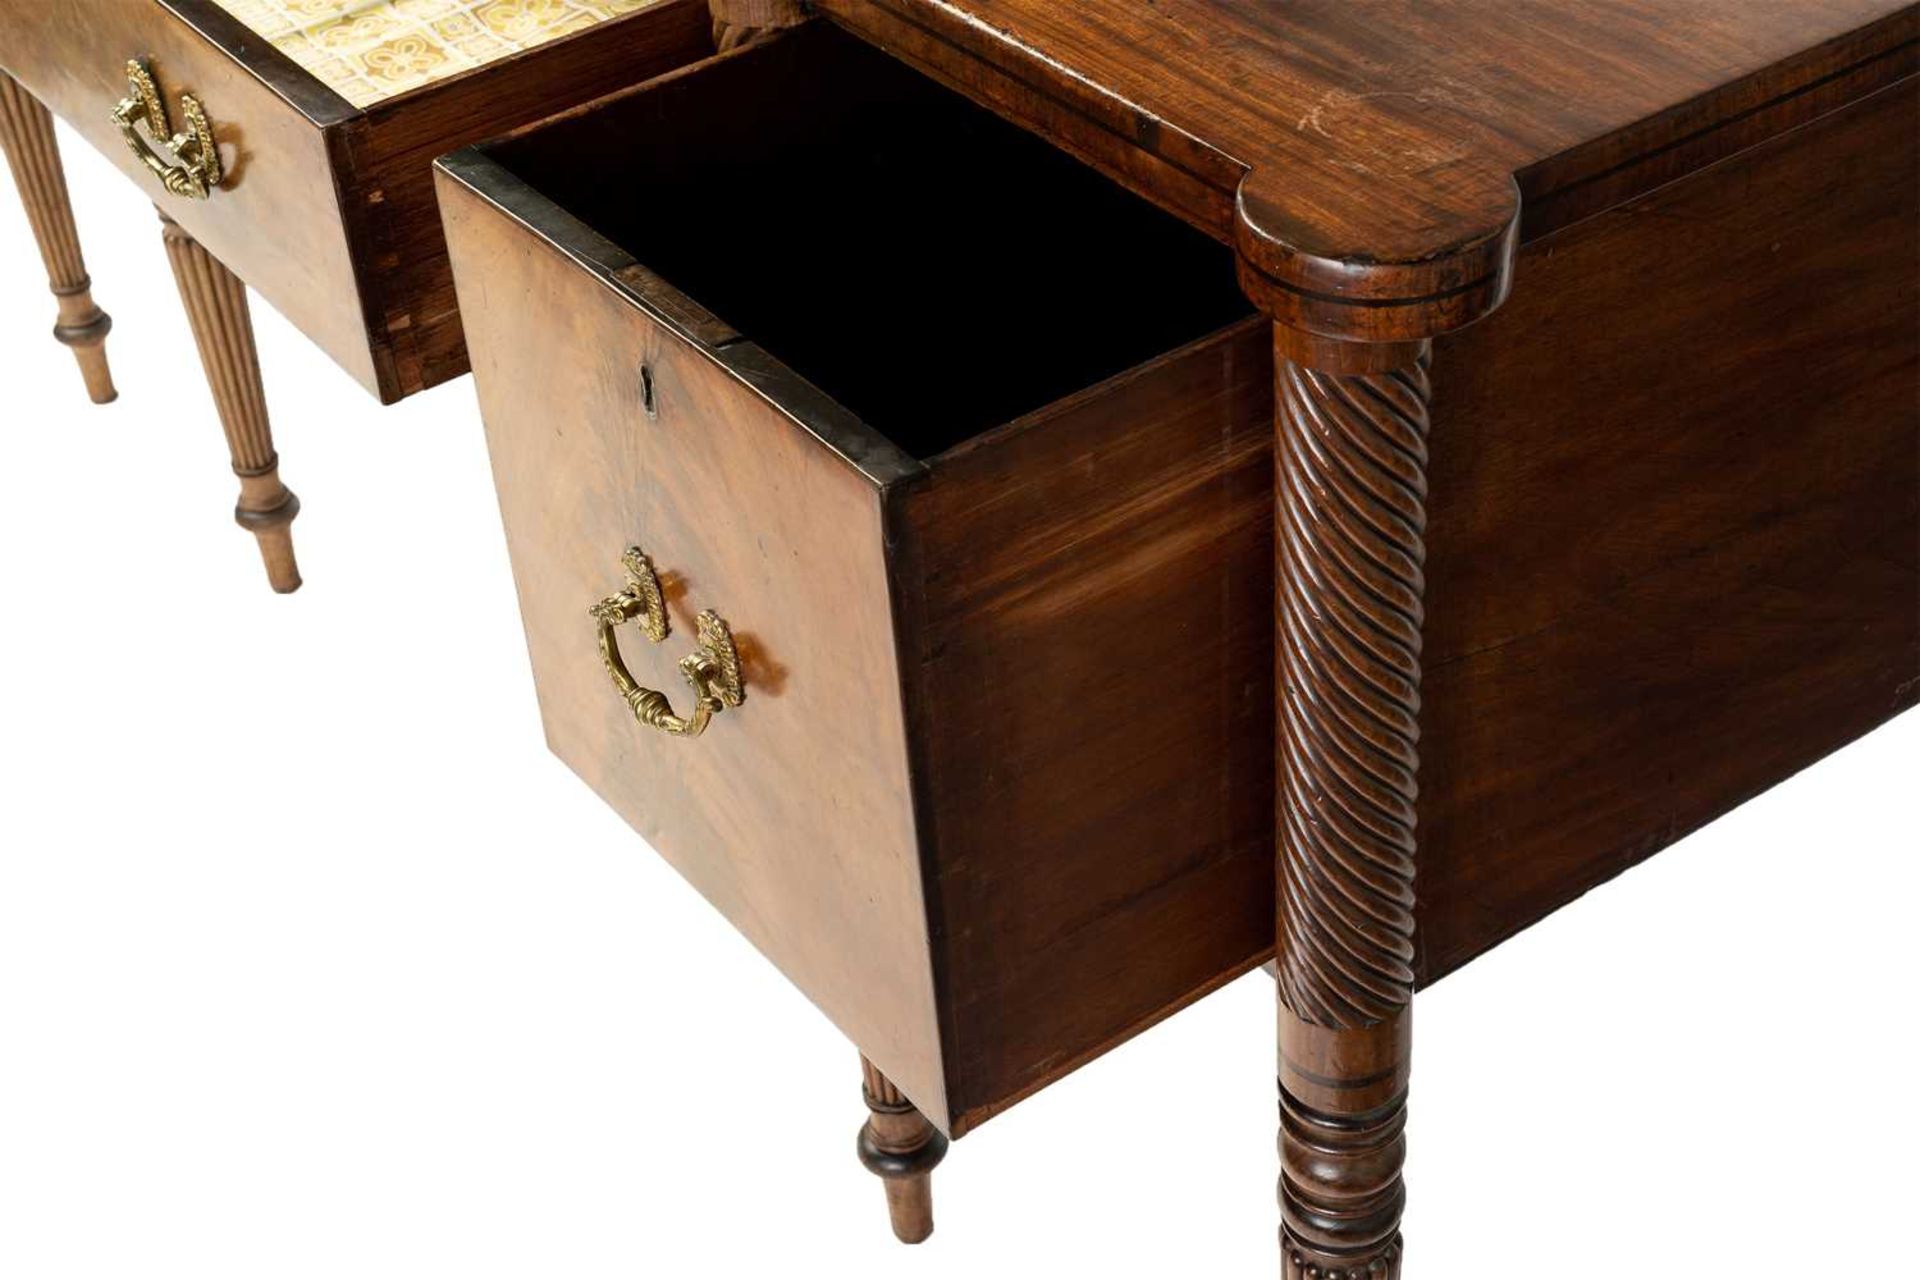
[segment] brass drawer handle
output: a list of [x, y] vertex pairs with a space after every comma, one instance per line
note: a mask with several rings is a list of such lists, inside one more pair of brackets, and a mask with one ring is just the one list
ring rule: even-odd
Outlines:
[[658, 644], [667, 638], [670, 628], [658, 579], [649, 558], [637, 547], [628, 549], [622, 560], [627, 573], [627, 589], [598, 603], [589, 612], [598, 624], [600, 654], [615, 688], [640, 723], [673, 736], [695, 738], [704, 732], [714, 714], [726, 708], [740, 706], [745, 699], [740, 662], [728, 624], [710, 609], [698, 617], [699, 646], [677, 664], [696, 694], [693, 714], [684, 718], [675, 714], [666, 695], [637, 684], [620, 654], [617, 628], [628, 621], [642, 619], [642, 630], [649, 640]]
[[[191, 94], [181, 94], [180, 109], [187, 126], [183, 133], [173, 134], [170, 118], [148, 65], [142, 60], [130, 60], [126, 68], [131, 93], [117, 105], [111, 114], [130, 150], [172, 195], [206, 200], [223, 179], [223, 173], [212, 128], [199, 101]], [[166, 157], [156, 154], [137, 126], [144, 124]]]

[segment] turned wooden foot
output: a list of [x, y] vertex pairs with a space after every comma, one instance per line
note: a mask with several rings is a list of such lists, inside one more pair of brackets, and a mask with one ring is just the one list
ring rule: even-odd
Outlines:
[[0, 148], [4, 148], [29, 221], [49, 275], [49, 286], [58, 301], [58, 317], [53, 336], [73, 350], [92, 401], [103, 405], [116, 398], [104, 344], [112, 320], [94, 304], [73, 217], [50, 112], [11, 78], [0, 72]]
[[946, 1156], [948, 1141], [872, 1064], [863, 1058], [865, 1100], [872, 1115], [859, 1134], [858, 1151], [864, 1167], [884, 1180], [894, 1234], [905, 1244], [919, 1244], [933, 1233], [931, 1174]]
[[244, 284], [162, 212], [163, 233], [169, 258], [224, 430], [242, 491], [234, 514], [238, 524], [256, 535], [272, 589], [285, 594], [300, 588], [301, 580], [294, 554], [290, 526], [299, 510], [298, 498], [280, 482]]

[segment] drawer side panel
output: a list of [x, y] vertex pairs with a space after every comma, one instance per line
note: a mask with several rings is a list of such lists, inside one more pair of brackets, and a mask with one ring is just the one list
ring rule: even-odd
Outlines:
[[918, 749], [938, 886], [944, 990], [953, 1017], [950, 1088], [960, 1127], [978, 1123], [1254, 965], [1273, 946], [1271, 346], [1266, 323], [1252, 319], [944, 456], [905, 505], [906, 553], [925, 585], [911, 644]]
[[[844, 1031], [937, 1124], [947, 1123], [881, 519], [881, 489], [735, 374], [515, 218], [443, 173], [439, 190], [549, 744]], [[672, 739], [638, 725], [603, 670], [587, 608], [624, 585], [619, 556], [629, 544], [643, 547], [659, 569], [674, 633], [657, 646], [627, 626], [621, 644], [635, 678], [687, 709], [688, 688], [674, 664], [693, 647], [697, 612], [714, 608], [733, 626], [746, 670], [747, 700], [694, 740]], [[651, 374], [657, 416], [643, 404], [643, 365]]]

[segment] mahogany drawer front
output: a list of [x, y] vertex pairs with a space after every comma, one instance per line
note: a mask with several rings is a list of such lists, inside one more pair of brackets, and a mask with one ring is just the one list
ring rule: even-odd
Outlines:
[[[1064, 156], [822, 23], [440, 162], [441, 196], [549, 743], [811, 997], [940, 1126], [959, 1133], [1255, 963], [1271, 944], [1270, 787], [1233, 798], [1219, 785], [1234, 735], [1259, 731], [1266, 711], [1222, 684], [1160, 699], [1197, 639], [1227, 617], [1268, 613], [1265, 553], [1271, 367], [1264, 325], [1246, 315], [1225, 250]], [[715, 609], [738, 636], [747, 696], [691, 741], [640, 725], [603, 667], [588, 606], [621, 587], [626, 547], [640, 547], [658, 570], [673, 627], [662, 644], [621, 627], [621, 651], [634, 679], [685, 708], [696, 615]], [[1257, 627], [1234, 625], [1241, 651], [1267, 665]], [[573, 161], [599, 152], [621, 162], [589, 177]], [[936, 260], [903, 256], [918, 237], [943, 246]], [[1119, 278], [1106, 265], [1133, 249], [1141, 266]]]
[[[222, 14], [204, 35], [177, 8], [145, 0], [11, 0], [0, 8], [0, 57], [9, 73], [116, 162], [150, 197], [364, 383], [373, 383], [373, 369], [349, 244], [336, 196], [324, 114], [316, 123], [302, 108], [325, 113], [330, 96], [317, 85], [305, 103], [285, 99], [232, 51], [243, 37]], [[210, 200], [169, 196], [131, 153], [110, 116], [129, 91], [127, 62], [148, 59], [168, 110], [178, 115], [179, 96], [191, 92], [208, 112], [228, 176]]]
[[[475, 370], [542, 710], [551, 747], [919, 1099], [939, 1080], [934, 999], [888, 594], [880, 481], [906, 461], [875, 456], [876, 474], [864, 474], [750, 385], [734, 357], [675, 325], [669, 311], [621, 289], [618, 275], [594, 276], [457, 183], [444, 184], [442, 200], [470, 326]], [[623, 586], [622, 553], [640, 546], [656, 565], [672, 628], [660, 644], [624, 627], [620, 648], [636, 679], [686, 708], [690, 690], [675, 666], [694, 646], [698, 612], [712, 608], [733, 627], [744, 668], [747, 698], [696, 741], [677, 740], [643, 729], [608, 680], [588, 607]]]
[[[465, 372], [464, 342], [432, 192], [430, 163], [437, 154], [548, 115], [710, 53], [711, 35], [704, 0], [671, 0], [363, 108], [355, 107], [209, 0], [8, 0], [0, 6], [0, 66], [114, 160], [163, 209], [367, 388], [388, 402]], [[202, 104], [218, 145], [224, 177], [206, 200], [169, 194], [128, 147], [111, 113], [129, 93], [127, 63], [135, 58], [148, 63], [175, 132], [184, 128], [180, 100], [189, 93]]]

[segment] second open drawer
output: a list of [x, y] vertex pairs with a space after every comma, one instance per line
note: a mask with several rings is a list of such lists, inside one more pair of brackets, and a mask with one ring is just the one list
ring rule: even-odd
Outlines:
[[[1272, 945], [1269, 332], [1238, 295], [1229, 252], [1058, 152], [826, 24], [815, 24], [441, 162], [441, 199], [550, 744], [804, 990], [941, 1127], [960, 1132], [1257, 962]], [[729, 625], [744, 699], [733, 705], [718, 618]], [[696, 717], [696, 683], [714, 709], [702, 735], [681, 737]]]

